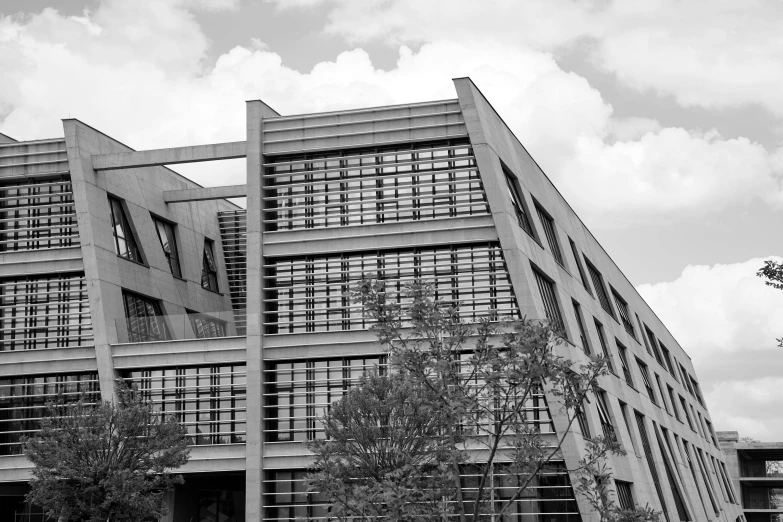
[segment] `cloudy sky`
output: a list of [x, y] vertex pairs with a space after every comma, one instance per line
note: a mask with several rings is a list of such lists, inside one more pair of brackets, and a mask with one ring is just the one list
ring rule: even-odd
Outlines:
[[[767, 288], [754, 274], [767, 258], [783, 255], [783, 37], [783, 4], [774, 0], [712, 0], [707, 10], [702, 3], [673, 0], [481, 0], [2, 0], [0, 8], [0, 131], [21, 140], [62, 136], [61, 118], [75, 117], [138, 149], [244, 139], [244, 99], [262, 99], [283, 114], [330, 110], [455, 97], [451, 77], [471, 76], [693, 359], [717, 429], [733, 429], [763, 440], [783, 440], [783, 353], [773, 340], [783, 335], [783, 293]], [[243, 162], [235, 161], [178, 168], [204, 185], [243, 183]]]

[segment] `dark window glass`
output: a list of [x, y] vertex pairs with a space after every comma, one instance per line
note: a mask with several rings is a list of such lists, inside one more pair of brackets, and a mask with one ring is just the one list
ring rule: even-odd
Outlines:
[[460, 319], [472, 322], [484, 317], [496, 322], [502, 318], [519, 318], [520, 314], [499, 242], [488, 243], [448, 245], [434, 247], [368, 251], [266, 259], [267, 312], [265, 322], [267, 333], [290, 333], [363, 329], [370, 326], [359, 307], [354, 306], [347, 295], [363, 276], [385, 282], [387, 297], [402, 305], [410, 301], [404, 292], [407, 283], [418, 279], [434, 285], [436, 299], [459, 304]]
[[576, 409], [575, 414], [576, 419], [581, 433], [584, 438], [590, 438], [591, 436], [589, 425], [587, 420], [585, 406], [583, 401], [581, 406]]
[[637, 322], [637, 326], [639, 327], [640, 335], [642, 339], [648, 354], [653, 355], [651, 348], [646, 335], [645, 335], [643, 326], [638, 314], [635, 314]]
[[704, 404], [698, 384], [695, 380], [694, 378], [689, 375], [688, 376], [693, 389], [694, 395], [698, 402], [703, 406], [704, 406]]
[[617, 480], [614, 480], [617, 491], [619, 507], [624, 510], [630, 510], [634, 509], [634, 504], [632, 492], [631, 483]]
[[574, 241], [569, 238], [570, 247], [572, 251], [582, 284], [586, 290], [588, 294], [593, 295], [586, 277], [578, 251]]
[[602, 352], [607, 361], [607, 367], [611, 372], [616, 374], [613, 363], [612, 359], [605, 336], [602, 324], [596, 320], [594, 320], [595, 327], [598, 335], [602, 350]]
[[197, 338], [207, 338], [226, 337], [226, 321], [221, 320], [202, 313], [188, 312], [189, 321], [196, 337]]
[[537, 204], [536, 209], [543, 227], [550, 249], [557, 263], [564, 267], [563, 256], [558, 242], [554, 220], [549, 215], [546, 211]]
[[128, 331], [129, 342], [143, 342], [169, 340], [170, 338], [167, 326], [158, 301], [141, 295], [123, 291], [123, 298]]
[[636, 360], [642, 376], [645, 389], [650, 399], [653, 404], [658, 405], [656, 398], [654, 389], [651, 382], [649, 374], [647, 365], [637, 358]]
[[0, 351], [71, 347], [93, 345], [94, 341], [87, 287], [84, 274], [80, 272], [6, 277], [0, 278]]
[[587, 267], [598, 299], [603, 309], [613, 318], [615, 318], [608, 296], [605, 289], [602, 276], [598, 270], [589, 262], [587, 262]]
[[604, 436], [610, 440], [616, 440], [616, 435], [614, 427], [611, 420], [606, 394], [603, 390], [596, 388], [594, 392], [596, 399], [597, 408]]
[[18, 251], [79, 246], [79, 236], [70, 177], [66, 175], [48, 178], [39, 178], [0, 182], [0, 252]]
[[658, 343], [662, 356], [665, 363], [665, 367], [669, 372], [670, 374], [674, 375], [675, 371], [673, 366], [671, 360], [670, 354], [667, 348], [658, 339]]
[[154, 222], [159, 240], [171, 272], [175, 277], [182, 278], [178, 250], [174, 232], [174, 225], [153, 217]]
[[[635, 411], [635, 416], [646, 459], [650, 472], [664, 516], [667, 522], [670, 522], [669, 516], [659, 478], [654, 456], [653, 455], [645, 424], [645, 418], [640, 413]], [[688, 520], [683, 518], [683, 521]]]
[[202, 489], [199, 493], [199, 522], [233, 522], [238, 520], [237, 515], [244, 512], [244, 504], [245, 498], [243, 492], [239, 491], [221, 490], [210, 491]]
[[564, 332], [564, 325], [561, 313], [558, 305], [555, 286], [553, 283], [537, 270], [534, 269], [536, 280], [543, 303], [546, 316], [552, 326]]
[[719, 448], [720, 447], [717, 441], [715, 433], [712, 425], [710, 421], [705, 418], [705, 422], [709, 433], [711, 438], [714, 445]]
[[244, 443], [246, 434], [246, 367], [243, 363], [236, 365], [215, 365], [192, 367], [168, 367], [157, 369], [129, 370], [122, 373], [122, 378], [128, 382], [137, 385], [142, 395], [164, 419], [170, 417], [183, 425], [187, 432], [190, 444], [201, 445]]
[[213, 243], [211, 240], [205, 239], [204, 246], [202, 266], [201, 284], [203, 288], [216, 292], [218, 292], [217, 268], [214, 254]]
[[504, 174], [507, 187], [518, 222], [519, 226], [532, 237], [534, 237], [532, 227], [524, 206], [522, 194], [514, 175], [504, 168]]
[[0, 379], [0, 456], [22, 454], [22, 438], [34, 435], [40, 428], [40, 421], [46, 413], [46, 403], [56, 401], [75, 402], [84, 397], [88, 403], [94, 403], [100, 400], [98, 374], [94, 372], [90, 373], [44, 375], [21, 377], [8, 377]]
[[627, 358], [627, 350], [625, 346], [624, 346], [616, 340], [616, 343], [618, 348], [618, 352], [621, 362], [623, 374], [626, 381], [629, 385], [635, 387]]
[[138, 263], [142, 263], [142, 257], [136, 241], [133, 235], [130, 223], [124, 211], [121, 200], [109, 196], [109, 200], [111, 211], [111, 221], [115, 243], [115, 251], [117, 255], [124, 258]]
[[616, 291], [612, 290], [612, 293], [623, 325], [627, 333], [636, 340], [636, 336], [627, 303]]
[[653, 354], [658, 363], [662, 366], [665, 366], [661, 356], [657, 343], [656, 338], [650, 329], [645, 324], [645, 330], [651, 347], [653, 351]]
[[581, 306], [574, 300], [572, 300], [575, 315], [578, 326], [583, 350], [587, 355], [591, 355], [592, 350], [591, 349], [583, 321]]
[[682, 406], [687, 423], [692, 431], [696, 432], [696, 430], [692, 421], [690, 415], [688, 411], [688, 406], [685, 399], [681, 396], [679, 396], [680, 402]]
[[684, 499], [676, 480], [675, 474], [673, 470], [672, 464], [669, 459], [660, 435], [656, 426], [653, 422], [653, 427], [658, 445], [659, 453], [661, 455], [667, 477], [674, 500], [677, 511], [681, 522], [685, 522], [691, 520], [688, 513]]
[[679, 413], [677, 405], [673, 388], [667, 384], [667, 389], [670, 401], [673, 411], [675, 418], [682, 423]]
[[473, 151], [468, 139], [455, 139], [347, 149], [336, 151], [267, 157], [264, 188], [265, 209], [264, 224], [267, 231], [362, 225], [480, 215], [488, 215], [489, 209]]

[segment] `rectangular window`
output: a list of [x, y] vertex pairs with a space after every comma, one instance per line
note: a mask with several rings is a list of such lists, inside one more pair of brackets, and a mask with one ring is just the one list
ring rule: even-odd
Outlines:
[[649, 328], [645, 324], [645, 331], [649, 340], [649, 342], [653, 352], [653, 354], [657, 362], [662, 366], [664, 365], [657, 343], [655, 336]]
[[719, 444], [718, 444], [714, 430], [712, 425], [710, 421], [705, 418], [705, 422], [712, 441], [714, 445], [718, 448], [720, 448]]
[[654, 457], [652, 453], [650, 444], [645, 425], [645, 417], [635, 410], [635, 416], [645, 455], [653, 483], [655, 487], [657, 494], [666, 522], [670, 522], [669, 516], [660, 482]]
[[645, 346], [646, 350], [648, 354], [653, 355], [646, 335], [645, 336], [644, 330], [642, 326], [642, 323], [638, 315], [639, 314], [635, 314], [637, 322], [637, 326], [639, 327], [641, 337]]
[[606, 397], [606, 393], [602, 390], [595, 388], [593, 393], [596, 397], [596, 404], [604, 436], [609, 440], [616, 440], [616, 435], [614, 427], [612, 423], [607, 400]]
[[678, 411], [678, 407], [676, 402], [673, 388], [667, 384], [667, 388], [668, 394], [673, 411], [675, 417], [678, 421], [682, 422]]
[[547, 240], [554, 258], [559, 265], [564, 266], [564, 262], [561, 250], [558, 244], [555, 224], [553, 219], [540, 205], [536, 203], [536, 209], [543, 227]]
[[673, 465], [668, 458], [666, 450], [662, 441], [661, 436], [654, 422], [653, 427], [658, 445], [659, 453], [661, 455], [667, 477], [674, 500], [677, 511], [681, 522], [685, 522], [691, 520], [683, 496], [677, 483]]
[[580, 278], [582, 284], [586, 290], [588, 294], [593, 295], [586, 277], [579, 254], [579, 252], [573, 240], [569, 238], [570, 247], [574, 257], [575, 262]]
[[605, 336], [602, 324], [594, 319], [594, 322], [601, 346], [603, 354], [607, 362], [607, 367], [612, 373], [616, 375], [614, 367]]
[[160, 305], [158, 301], [141, 295], [129, 292], [123, 290], [123, 298], [128, 332], [129, 342], [144, 342], [170, 340], [170, 335]]
[[690, 415], [688, 411], [688, 406], [685, 398], [680, 395], [679, 397], [680, 401], [687, 423], [692, 431], [696, 434], [696, 430], [692, 421]]
[[205, 238], [202, 265], [201, 286], [206, 289], [216, 292], [219, 292], [217, 276], [217, 270], [213, 246], [213, 241]]
[[564, 324], [557, 300], [556, 293], [556, 288], [553, 282], [536, 269], [533, 268], [537, 283], [543, 303], [546, 317], [554, 328], [562, 330], [565, 335]]
[[[714, 512], [716, 516], [719, 515], [719, 508], [717, 504], [716, 497], [713, 491], [711, 482], [710, 482], [705, 470], [703, 464], [700, 460], [695, 447], [693, 448], [694, 454], [692, 458], [687, 440], [683, 440], [683, 447], [693, 474], [695, 475], [695, 467], [699, 467], [700, 472], [703, 480], [704, 486], [708, 494]], [[697, 484], [698, 489], [698, 482], [694, 476], [694, 480]], [[695, 466], [694, 465], [693, 460], [697, 461]]]
[[518, 183], [513, 174], [505, 168], [503, 169], [508, 192], [520, 227], [533, 238], [535, 238], [530, 221], [526, 212], [521, 191], [519, 187]]
[[634, 509], [634, 504], [632, 492], [631, 483], [623, 481], [615, 480], [615, 485], [617, 490], [618, 500], [619, 507], [624, 510], [630, 510]]
[[656, 372], [655, 378], [661, 399], [661, 403], [663, 404], [664, 408], [669, 415], [671, 415], [671, 412], [669, 408], [659, 375]]
[[703, 406], [704, 406], [704, 404], [698, 384], [694, 378], [692, 376], [688, 375], [690, 381], [693, 389], [694, 395], [698, 402]]
[[578, 326], [583, 350], [587, 355], [591, 355], [591, 348], [588, 339], [585, 327], [583, 321], [581, 306], [574, 300], [572, 300], [575, 315]]
[[612, 293], [623, 325], [626, 331], [632, 338], [636, 339], [636, 336], [627, 303], [613, 288]]
[[116, 254], [121, 257], [139, 263], [143, 263], [141, 254], [131, 228], [130, 222], [125, 213], [121, 200], [110, 196], [109, 201], [111, 212], [111, 221], [113, 232]]
[[717, 461], [723, 480], [725, 484], [730, 497], [731, 502], [737, 504], [739, 503], [731, 481], [724, 462], [720, 461]]
[[155, 225], [157, 234], [162, 248], [172, 275], [178, 278], [182, 277], [178, 251], [174, 230], [174, 225], [153, 216], [153, 221]]
[[585, 406], [583, 401], [580, 407], [577, 408], [575, 412], [575, 416], [579, 426], [582, 436], [587, 439], [591, 437], [589, 426], [587, 419]]
[[214, 338], [227, 336], [226, 321], [201, 313], [187, 311], [188, 318], [196, 338]]
[[694, 394], [691, 385], [688, 372], [687, 372], [682, 364], [678, 363], [679, 364], [682, 380], [684, 386], [689, 392], [693, 396]]
[[586, 261], [588, 271], [590, 275], [598, 299], [602, 307], [612, 318], [616, 319], [615, 315], [608, 297], [603, 281], [601, 273], [588, 261]]
[[706, 436], [703, 430], [703, 426], [701, 422], [701, 415], [695, 409], [691, 403], [690, 408], [693, 415], [693, 420], [697, 427], [698, 432], [702, 437], [706, 439]]
[[674, 375], [675, 371], [671, 361], [671, 357], [668, 349], [658, 340], [659, 347], [662, 354], [663, 359], [665, 363], [665, 367], [669, 372]]
[[635, 437], [628, 418], [628, 414], [627, 410], [628, 408], [627, 404], [623, 403], [622, 401], [618, 401], [623, 419], [625, 425], [633, 448], [635, 453], [639, 456], [639, 451]]
[[628, 385], [635, 387], [630, 369], [627, 358], [627, 348], [620, 343], [617, 339], [616, 342], [618, 348], [618, 352], [621, 362], [623, 374]]
[[649, 374], [647, 365], [637, 358], [636, 357], [637, 364], [640, 370], [643, 380], [646, 392], [647, 392], [648, 396], [653, 404], [658, 405], [656, 398], [654, 389], [651, 382]]

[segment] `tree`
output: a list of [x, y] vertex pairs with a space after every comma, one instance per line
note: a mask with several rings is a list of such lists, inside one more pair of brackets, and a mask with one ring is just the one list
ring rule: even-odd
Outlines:
[[[426, 499], [431, 510], [437, 508], [437, 519], [455, 515], [462, 522], [502, 517], [515, 507], [517, 499], [537, 486], [542, 474], [563, 458], [560, 451], [566, 435], [541, 434], [542, 422], [537, 421], [545, 391], [556, 400], [566, 415], [569, 430], [601, 376], [606, 374], [606, 361], [598, 357], [579, 365], [556, 354], [554, 349], [565, 341], [557, 327], [544, 321], [520, 320], [498, 327], [487, 319], [473, 323], [462, 320], [458, 304], [435, 300], [432, 286], [413, 282], [400, 297], [386, 292], [384, 283], [363, 278], [352, 297], [360, 302], [373, 330], [389, 356], [391, 375], [386, 384], [404, 388], [398, 396], [390, 389], [384, 401], [370, 401], [374, 380], [364, 380], [328, 411], [323, 420], [329, 440], [310, 445], [316, 456], [316, 473], [310, 476], [308, 488], [322, 493], [331, 507], [330, 515], [343, 521], [351, 515], [367, 521], [378, 515], [395, 520], [405, 519], [404, 510], [420, 509], [405, 491], [413, 479], [437, 473], [439, 488]], [[430, 438], [416, 448], [418, 452], [401, 461], [403, 469], [391, 460], [387, 467], [379, 466], [372, 456], [377, 449], [368, 441], [388, 438], [385, 444], [394, 449], [412, 446], [412, 439], [421, 437], [424, 431]], [[609, 453], [622, 453], [610, 426], [605, 436], [592, 439], [592, 454], [572, 472], [593, 473]], [[387, 411], [403, 411], [401, 400], [412, 396], [408, 406], [421, 413], [423, 423], [418, 431], [395, 429], [396, 418], [382, 415]], [[361, 499], [352, 495], [371, 490], [375, 498], [394, 498], [396, 503], [378, 502], [371, 517], [369, 508], [359, 512], [354, 508]], [[650, 510], [634, 510], [635, 520], [654, 520], [658, 516]], [[406, 479], [390, 483], [387, 477], [399, 468]], [[493, 484], [504, 481], [502, 494]], [[435, 519], [433, 511], [418, 514]], [[367, 422], [374, 430], [362, 430]], [[394, 421], [384, 432], [385, 422]]]
[[[779, 290], [783, 290], [783, 263], [779, 263], [773, 260], [767, 260], [762, 268], [757, 272], [757, 276], [765, 279], [765, 284]], [[783, 348], [783, 337], [775, 339], [779, 342], [779, 347]]]
[[74, 403], [51, 403], [47, 405], [47, 416], [41, 420], [41, 429], [36, 435], [25, 440], [24, 451], [34, 466], [27, 501], [42, 506], [49, 517], [65, 522], [79, 520], [94, 522], [127, 522], [155, 519], [167, 513], [162, 491], [183, 482], [182, 476], [171, 475], [171, 470], [184, 465], [188, 459], [187, 437], [183, 427], [172, 418], [162, 419], [141, 396], [137, 389], [124, 387], [119, 390], [117, 402], [104, 401], [97, 404], [89, 403], [84, 397]]

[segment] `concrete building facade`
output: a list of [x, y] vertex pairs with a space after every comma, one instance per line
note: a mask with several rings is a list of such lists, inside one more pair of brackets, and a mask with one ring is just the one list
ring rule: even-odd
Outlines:
[[[614, 432], [628, 455], [611, 458], [621, 505], [653, 506], [666, 521], [742, 521], [740, 507], [689, 357], [634, 289], [469, 78], [455, 79], [455, 100], [284, 117], [260, 101], [247, 101], [247, 136], [242, 142], [135, 151], [77, 120], [64, 120], [64, 138], [23, 142], [0, 136], [0, 519], [35, 516], [23, 502], [30, 465], [20, 453], [21, 436], [35, 432], [46, 399], [61, 394], [113, 398], [117, 378], [136, 383], [159, 408], [186, 424], [193, 443], [190, 462], [181, 470], [187, 483], [169, 495], [171, 521], [283, 521], [324, 516], [318, 496], [304, 492], [302, 480], [312, 459], [302, 442], [320, 436], [319, 414], [368, 368], [384, 362], [384, 355], [357, 309], [343, 295], [364, 273], [399, 287], [416, 277], [434, 282], [440, 296], [460, 302], [465, 318], [545, 317], [563, 323], [569, 341], [559, 350], [577, 363], [597, 354], [608, 356], [613, 370], [587, 408], [584, 422], [569, 427], [555, 397], [542, 395], [533, 406], [543, 433], [566, 435], [559, 472], [538, 479], [537, 488], [518, 500], [514, 520], [557, 522], [596, 518], [585, 501], [575, 497], [568, 472], [585, 453], [585, 436]], [[246, 157], [247, 185], [202, 189], [165, 165]], [[247, 196], [246, 211], [224, 199]]]
[[783, 518], [783, 442], [764, 442], [745, 440], [740, 440], [738, 432], [732, 431], [722, 431], [717, 433], [720, 445], [726, 456], [726, 464], [735, 489], [739, 493], [743, 511], [748, 522], [780, 522]]

